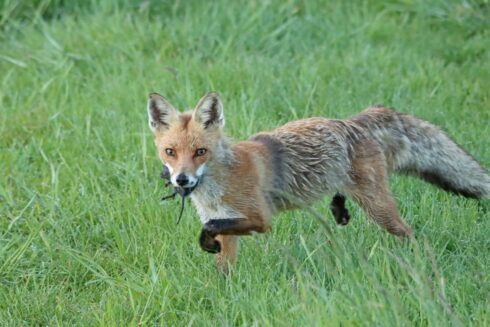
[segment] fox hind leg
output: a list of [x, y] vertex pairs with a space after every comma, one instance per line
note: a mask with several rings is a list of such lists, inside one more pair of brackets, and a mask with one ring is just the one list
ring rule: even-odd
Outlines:
[[330, 207], [332, 213], [338, 225], [347, 225], [350, 219], [350, 216], [348, 211], [346, 207], [345, 208], [346, 197], [342, 194], [337, 192], [334, 196], [331, 202]]
[[[390, 233], [400, 237], [412, 236], [412, 229], [400, 218], [395, 201], [389, 190], [385, 189], [385, 190], [370, 191], [353, 192], [353, 196], [356, 201], [366, 213], [369, 216], [379, 225]], [[381, 197], [383, 198], [373, 198], [373, 194]]]
[[348, 190], [356, 201], [366, 213], [370, 217], [379, 225], [390, 233], [402, 237], [406, 237], [412, 235], [412, 230], [401, 218], [398, 211], [395, 200], [392, 195], [388, 185], [388, 176], [386, 159], [381, 149], [378, 144], [372, 141], [364, 141], [358, 145], [354, 151], [355, 155], [352, 160], [352, 172], [351, 176], [354, 183]]

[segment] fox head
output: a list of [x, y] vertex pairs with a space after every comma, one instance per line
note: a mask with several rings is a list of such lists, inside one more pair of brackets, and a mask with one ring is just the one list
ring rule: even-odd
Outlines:
[[150, 94], [148, 104], [149, 125], [154, 134], [156, 147], [161, 160], [169, 170], [171, 183], [175, 186], [190, 189], [196, 187], [200, 179], [206, 171], [207, 166], [218, 153], [224, 124], [223, 106], [217, 93], [212, 92], [205, 95], [198, 103], [194, 110], [190, 112], [180, 113], [162, 96], [156, 93]]

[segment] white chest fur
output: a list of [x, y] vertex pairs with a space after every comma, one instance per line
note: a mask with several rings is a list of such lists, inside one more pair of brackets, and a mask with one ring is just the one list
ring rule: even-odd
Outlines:
[[201, 183], [191, 195], [191, 198], [195, 206], [201, 221], [203, 224], [212, 219], [224, 219], [245, 218], [244, 216], [232, 208], [222, 202], [222, 198], [224, 194], [224, 189], [211, 179], [207, 179]]

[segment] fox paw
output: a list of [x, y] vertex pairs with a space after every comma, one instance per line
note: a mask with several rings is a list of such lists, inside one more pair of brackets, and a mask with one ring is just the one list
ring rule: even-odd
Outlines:
[[220, 252], [221, 250], [221, 244], [216, 240], [214, 238], [206, 229], [203, 229], [199, 238], [199, 242], [202, 249], [207, 252], [215, 254]]
[[350, 216], [348, 211], [345, 205], [346, 200], [345, 196], [339, 193], [336, 193], [331, 202], [330, 207], [332, 213], [338, 225], [347, 225], [350, 219]]
[[345, 207], [341, 207], [331, 206], [331, 210], [333, 215], [334, 216], [337, 223], [337, 224], [345, 226], [346, 225], [347, 225], [350, 219], [350, 216], [348, 211]]

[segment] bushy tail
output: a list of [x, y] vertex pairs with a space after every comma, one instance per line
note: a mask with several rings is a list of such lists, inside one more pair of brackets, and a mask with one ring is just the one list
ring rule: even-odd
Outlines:
[[[358, 135], [371, 138], [377, 141], [383, 149], [389, 168], [392, 170], [417, 176], [448, 191], [468, 197], [490, 199], [490, 173], [478, 163], [472, 156], [467, 153], [440, 129], [434, 125], [410, 115], [400, 113], [382, 106], [376, 106], [367, 109], [361, 113], [351, 118], [347, 123], [350, 137], [355, 140]], [[361, 135], [358, 131], [364, 131]]]
[[465, 151], [440, 129], [432, 124], [409, 115], [397, 114], [403, 127], [408, 145], [405, 154], [402, 150], [398, 153], [400, 166], [399, 164], [397, 170], [420, 177], [426, 181], [436, 185], [447, 191], [473, 198], [483, 198], [490, 199], [490, 173], [484, 168], [470, 155]]

